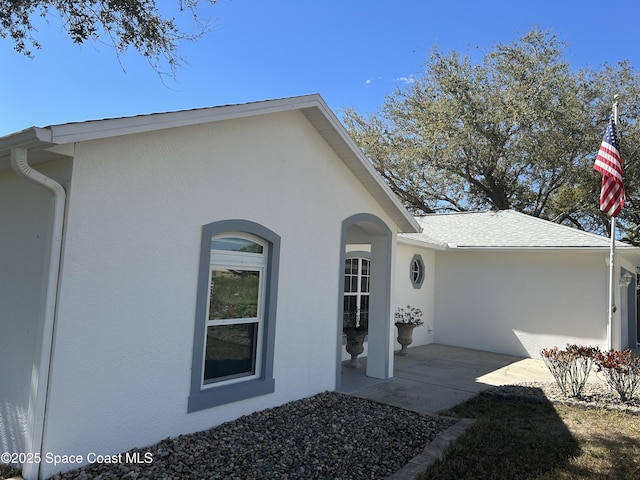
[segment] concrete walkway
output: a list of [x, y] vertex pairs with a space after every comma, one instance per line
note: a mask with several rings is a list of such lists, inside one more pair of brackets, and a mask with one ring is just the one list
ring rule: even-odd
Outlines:
[[430, 344], [409, 349], [409, 355], [405, 357], [395, 355], [394, 360], [394, 378], [384, 381], [366, 377], [366, 358], [362, 359], [363, 367], [359, 369], [342, 368], [342, 392], [423, 413], [433, 414], [460, 404], [492, 386], [535, 381], [555, 381], [542, 360], [532, 359], [437, 344]]

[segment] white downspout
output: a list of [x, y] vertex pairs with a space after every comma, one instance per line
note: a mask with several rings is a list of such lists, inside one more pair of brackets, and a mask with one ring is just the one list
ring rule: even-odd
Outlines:
[[[54, 197], [54, 201], [52, 217], [52, 233], [47, 276], [45, 280], [46, 284], [46, 291], [43, 308], [42, 332], [39, 356], [34, 363], [31, 382], [31, 392], [29, 404], [29, 420], [30, 444], [28, 448], [30, 453], [42, 453], [44, 435], [45, 415], [48, 393], [57, 298], [58, 294], [58, 278], [60, 267], [66, 194], [63, 187], [56, 181], [31, 168], [27, 160], [28, 152], [26, 148], [12, 148], [11, 153], [11, 164], [13, 169], [18, 175], [43, 187], [51, 192]], [[28, 480], [39, 478], [40, 470], [40, 462], [23, 464], [23, 477]]]

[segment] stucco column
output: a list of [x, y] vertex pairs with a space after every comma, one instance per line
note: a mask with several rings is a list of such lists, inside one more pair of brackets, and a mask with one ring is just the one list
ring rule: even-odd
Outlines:
[[371, 275], [368, 344], [367, 365], [367, 376], [382, 379], [386, 379], [392, 377], [392, 360], [393, 350], [391, 346], [391, 285], [392, 273], [391, 269], [392, 261], [392, 243], [389, 236], [371, 235]]

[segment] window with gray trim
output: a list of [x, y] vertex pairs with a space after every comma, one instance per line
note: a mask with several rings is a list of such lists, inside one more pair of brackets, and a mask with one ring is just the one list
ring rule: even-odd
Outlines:
[[420, 254], [415, 254], [412, 259], [410, 265], [410, 279], [412, 284], [414, 288], [419, 289], [424, 281], [425, 273], [425, 267], [424, 263]]
[[202, 234], [195, 323], [191, 388], [187, 411], [192, 412], [268, 393], [274, 392], [273, 361], [280, 236], [258, 224], [243, 220], [226, 220], [202, 226]]

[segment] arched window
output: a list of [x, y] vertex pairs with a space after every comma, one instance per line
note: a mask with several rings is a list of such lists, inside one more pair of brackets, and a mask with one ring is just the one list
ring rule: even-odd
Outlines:
[[203, 226], [200, 256], [192, 373], [188, 410], [192, 412], [268, 393], [274, 392], [273, 365], [280, 237], [270, 230], [258, 224], [243, 220], [226, 220]]
[[[362, 257], [353, 257], [345, 259], [344, 284], [344, 315], [345, 325], [354, 327], [359, 326], [364, 328], [368, 327], [370, 285], [371, 273], [370, 269], [371, 263], [370, 259]], [[352, 325], [349, 323], [357, 323]]]

